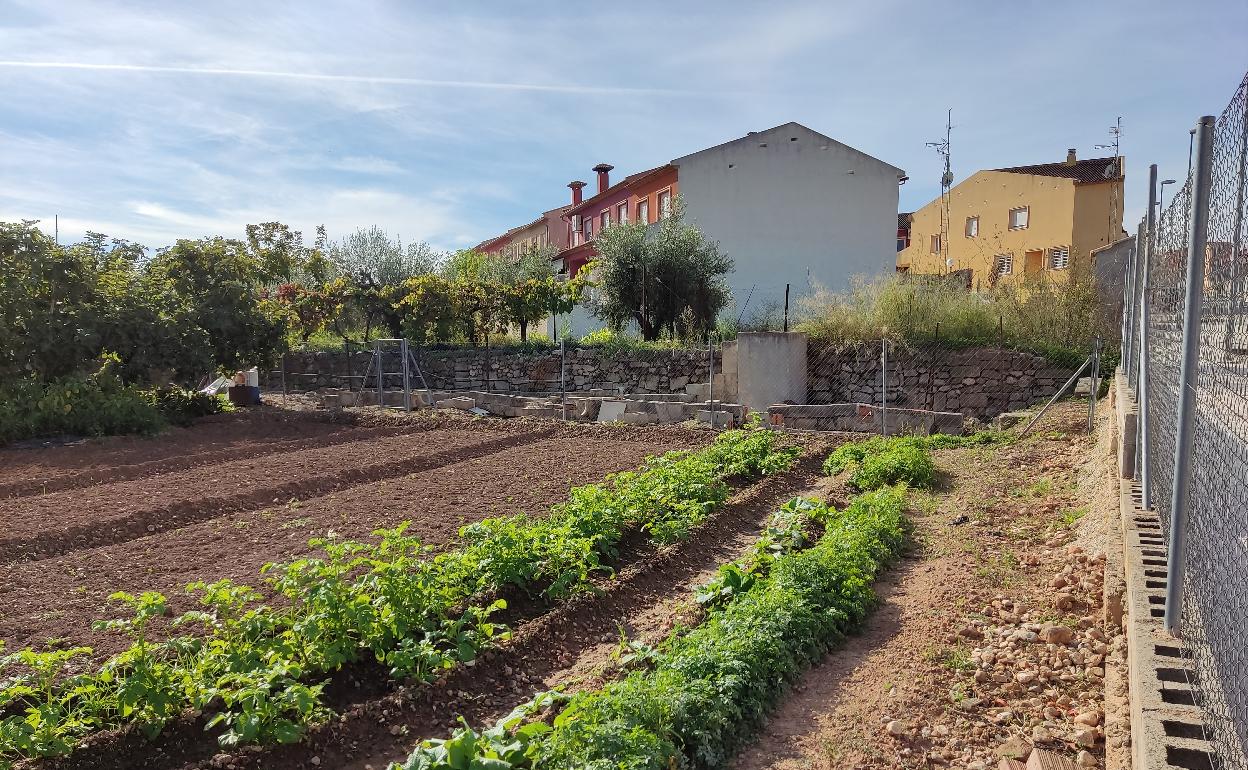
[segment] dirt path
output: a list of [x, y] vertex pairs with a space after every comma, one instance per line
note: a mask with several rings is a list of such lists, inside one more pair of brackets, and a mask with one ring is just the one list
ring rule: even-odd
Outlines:
[[[42, 560], [0, 564], [0, 637], [12, 648], [41, 644], [51, 637], [94, 646], [98, 656], [113, 653], [125, 642], [117, 636], [91, 631], [91, 621], [108, 616], [107, 596], [114, 591], [158, 590], [169, 595], [173, 613], [192, 608], [192, 600], [182, 589], [189, 581], [227, 578], [257, 586], [260, 566], [270, 561], [288, 560], [310, 552], [306, 540], [332, 531], [342, 538], [367, 538], [376, 529], [411, 520], [410, 533], [431, 544], [445, 543], [463, 523], [522, 511], [539, 514], [567, 498], [569, 487], [599, 480], [609, 473], [638, 466], [648, 456], [666, 451], [661, 445], [615, 440], [546, 438], [534, 433], [496, 437], [485, 452], [464, 457], [433, 455], [452, 460], [435, 469], [353, 486], [324, 496], [256, 511], [225, 513], [210, 520], [117, 543]], [[422, 434], [431, 445], [443, 445], [441, 433]]]
[[995, 768], [1001, 756], [1025, 756], [1034, 744], [1079, 758], [1089, 767], [1103, 767], [1104, 666], [1115, 645], [1100, 616], [1101, 576], [1105, 556], [1092, 553], [1103, 544], [1091, 539], [1081, 546], [1074, 531], [1080, 516], [1107, 516], [1103, 508], [1089, 505], [1099, 492], [1095, 484], [1079, 485], [1079, 470], [1095, 445], [1079, 428], [1082, 410], [1068, 404], [1040, 427], [1049, 432], [1004, 449], [942, 450], [936, 461], [949, 474], [945, 488], [930, 496], [919, 496], [914, 516], [918, 548], [882, 578], [877, 587], [881, 603], [860, 633], [803, 676], [754, 744], [735, 761], [734, 770], [861, 769], [947, 766], [977, 770]]

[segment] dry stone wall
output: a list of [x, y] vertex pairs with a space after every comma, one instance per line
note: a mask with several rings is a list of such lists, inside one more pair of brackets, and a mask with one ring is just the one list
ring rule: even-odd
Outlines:
[[[914, 351], [896, 348], [889, 351], [888, 404], [895, 407], [961, 413], [965, 416], [987, 421], [1004, 412], [1022, 409], [1051, 397], [1073, 373], [1073, 369], [1053, 365], [1040, 355], [1006, 349], [980, 348], [962, 350]], [[806, 362], [811, 404], [853, 403], [880, 404], [882, 392], [880, 347], [876, 345], [851, 347], [841, 351], [817, 349], [812, 345]]]
[[[708, 352], [704, 349], [607, 352], [596, 348], [568, 348], [566, 364], [566, 383], [568, 392], [599, 390], [623, 393], [683, 393], [687, 385], [707, 382], [709, 374]], [[559, 351], [527, 352], [486, 351], [482, 349], [422, 350], [417, 357], [429, 387], [435, 390], [486, 390], [505, 393], [548, 393], [560, 391], [561, 363]], [[372, 357], [371, 352], [291, 352], [285, 358], [285, 379], [289, 390], [312, 390], [326, 387], [359, 389]], [[269, 388], [281, 388], [283, 374], [281, 369], [270, 372], [266, 383]], [[402, 370], [396, 356], [385, 363], [387, 373]], [[400, 387], [396, 377], [387, 377], [386, 387]], [[367, 387], [375, 387], [375, 379], [370, 377]], [[717, 351], [715, 368], [721, 365]]]

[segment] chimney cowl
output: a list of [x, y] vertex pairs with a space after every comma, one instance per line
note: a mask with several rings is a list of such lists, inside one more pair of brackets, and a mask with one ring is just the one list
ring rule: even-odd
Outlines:
[[606, 163], [601, 163], [595, 166], [591, 169], [597, 173], [598, 188], [597, 193], [602, 193], [610, 186], [609, 179], [609, 172], [615, 167]]
[[1067, 154], [1066, 165], [1071, 166], [1075, 165], [1077, 161], [1076, 152], [1076, 148], [1069, 148]]
[[585, 181], [576, 180], [571, 182], [567, 185], [572, 191], [571, 198], [571, 204], [575, 206], [582, 202], [582, 190], [586, 185]]

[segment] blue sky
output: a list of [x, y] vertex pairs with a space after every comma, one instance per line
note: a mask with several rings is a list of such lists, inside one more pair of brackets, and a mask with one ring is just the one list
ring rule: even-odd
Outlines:
[[240, 236], [247, 222], [279, 220], [310, 234], [322, 222], [334, 238], [370, 224], [444, 249], [466, 247], [566, 201], [570, 179], [592, 180], [591, 166], [605, 160], [627, 174], [747, 133], [795, 120], [908, 171], [900, 207], [913, 210], [938, 194], [940, 158], [923, 144], [942, 135], [946, 107], [954, 108], [954, 173], [961, 180], [977, 169], [1061, 160], [1068, 146], [1091, 158], [1118, 116], [1123, 116], [1129, 223], [1143, 214], [1147, 163], [1159, 162], [1162, 175], [1179, 178], [1186, 171], [1188, 130], [1200, 114], [1219, 114], [1248, 67], [1248, 1], [960, 2], [633, 2], [596, 4], [478, 2], [107, 2], [0, 0], [0, 220], [40, 219], [49, 231], [57, 214], [63, 243], [90, 229], [157, 247], [190, 235]]

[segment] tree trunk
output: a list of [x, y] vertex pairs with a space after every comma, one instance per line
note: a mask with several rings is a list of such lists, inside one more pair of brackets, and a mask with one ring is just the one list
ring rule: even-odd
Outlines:
[[520, 335], [520, 342], [527, 342], [527, 331], [528, 319], [519, 319]]

